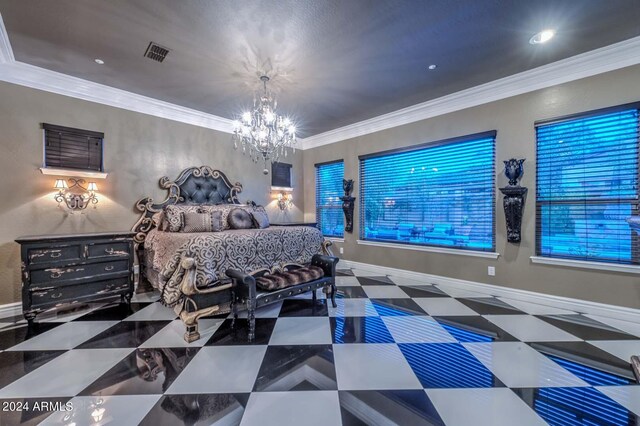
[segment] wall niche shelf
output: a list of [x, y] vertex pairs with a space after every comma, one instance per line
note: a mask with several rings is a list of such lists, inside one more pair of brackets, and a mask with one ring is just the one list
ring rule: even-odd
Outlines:
[[44, 175], [60, 176], [69, 177], [77, 177], [99, 179], [104, 179], [108, 176], [107, 172], [71, 169], [55, 168], [41, 167], [40, 170]]

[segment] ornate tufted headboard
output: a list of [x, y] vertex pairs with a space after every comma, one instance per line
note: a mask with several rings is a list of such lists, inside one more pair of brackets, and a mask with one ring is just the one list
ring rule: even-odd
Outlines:
[[132, 229], [136, 234], [134, 238], [137, 244], [143, 243], [147, 234], [154, 226], [152, 216], [156, 213], [161, 211], [165, 206], [175, 204], [240, 204], [236, 194], [242, 192], [242, 184], [238, 183], [232, 184], [222, 171], [215, 170], [208, 166], [185, 168], [173, 182], [166, 176], [159, 180], [160, 187], [168, 190], [168, 197], [160, 203], [154, 203], [153, 199], [149, 197], [143, 198], [136, 203], [136, 207], [142, 214]]

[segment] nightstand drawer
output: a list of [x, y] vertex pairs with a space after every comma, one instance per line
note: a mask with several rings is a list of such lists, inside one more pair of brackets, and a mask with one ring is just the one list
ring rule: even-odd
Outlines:
[[78, 301], [87, 298], [92, 298], [96, 299], [102, 296], [106, 297], [115, 293], [129, 291], [130, 287], [130, 283], [128, 277], [82, 284], [48, 288], [46, 289], [31, 291], [32, 307], [47, 306]]
[[56, 283], [74, 279], [91, 278], [96, 279], [100, 276], [129, 270], [129, 259], [106, 262], [64, 267], [50, 267], [45, 269], [31, 270], [31, 281], [32, 285], [44, 283], [48, 285], [56, 285]]
[[39, 264], [66, 261], [80, 260], [82, 254], [81, 245], [77, 245], [51, 246], [43, 248], [29, 248], [27, 252], [27, 257], [30, 264]]
[[111, 241], [113, 242], [97, 243], [88, 244], [87, 249], [87, 258], [91, 259], [103, 257], [128, 257], [130, 254], [130, 246], [128, 242], [124, 241]]

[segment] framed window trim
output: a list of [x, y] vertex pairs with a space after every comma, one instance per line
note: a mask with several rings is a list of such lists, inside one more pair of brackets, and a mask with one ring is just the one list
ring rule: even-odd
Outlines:
[[[536, 154], [536, 228], [535, 255], [530, 257], [531, 263], [555, 266], [633, 274], [640, 274], [640, 254], [634, 245], [633, 240], [638, 241], [639, 237], [632, 229], [632, 259], [632, 263], [616, 262], [606, 259], [572, 257], [559, 255], [553, 256], [542, 254], [541, 243], [541, 231], [540, 204], [538, 200], [538, 139], [536, 133], [536, 142], [535, 146]], [[604, 115], [623, 111], [636, 109], [640, 111], [640, 101], [618, 105], [570, 114], [559, 117], [537, 120], [533, 123], [537, 133], [537, 127], [564, 123], [575, 120], [593, 118]], [[637, 179], [640, 185], [640, 154], [639, 158]], [[640, 188], [637, 188], [638, 194], [640, 194]], [[588, 203], [587, 198], [583, 203]], [[640, 136], [638, 141], [640, 145]]]
[[[40, 170], [42, 174], [56, 176], [81, 177], [103, 179], [109, 175], [104, 168], [104, 133], [93, 131], [43, 123], [42, 122], [43, 152], [43, 161]], [[99, 170], [86, 168], [58, 167], [47, 164], [47, 131], [64, 133], [83, 137], [100, 139], [100, 161]]]
[[[318, 227], [322, 233], [322, 228], [321, 209], [325, 208], [325, 209], [329, 208], [339, 210], [339, 214], [342, 215], [342, 221], [343, 219], [342, 228], [342, 234], [338, 235], [330, 234], [326, 234], [325, 235], [323, 231], [323, 236], [330, 240], [333, 240], [337, 242], [344, 242], [344, 217], [342, 214], [342, 204], [340, 203], [335, 206], [327, 207], [328, 206], [323, 207], [319, 206], [319, 196], [318, 192], [319, 186], [318, 177], [318, 173], [321, 167], [326, 166], [337, 164], [344, 164], [344, 159], [338, 159], [329, 161], [317, 163], [314, 164], [316, 182], [316, 194], [315, 198], [316, 204], [316, 220]], [[342, 187], [342, 181], [340, 181], [340, 187]]]
[[[450, 254], [458, 254], [497, 259], [500, 255], [496, 251], [496, 193], [495, 166], [496, 162], [495, 147], [495, 140], [497, 136], [497, 130], [489, 131], [422, 143], [358, 156], [359, 164], [360, 186], [359, 190], [360, 198], [360, 216], [359, 221], [360, 227], [358, 244], [363, 245], [405, 249], [420, 251]], [[489, 138], [493, 139], [493, 155], [491, 168], [493, 173], [492, 186], [492, 237], [491, 248], [485, 249], [478, 249], [463, 247], [437, 244], [417, 243], [405, 241], [378, 239], [366, 239], [365, 234], [365, 180], [363, 176], [363, 165], [365, 160], [396, 154], [409, 152], [466, 142]]]

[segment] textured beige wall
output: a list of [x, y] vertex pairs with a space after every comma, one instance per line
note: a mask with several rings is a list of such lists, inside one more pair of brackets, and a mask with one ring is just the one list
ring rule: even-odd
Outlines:
[[[502, 196], [497, 189], [496, 236], [496, 251], [500, 253], [498, 260], [357, 245], [356, 240], [359, 233], [359, 203], [356, 203], [354, 232], [345, 236], [344, 244], [335, 244], [344, 247], [344, 259], [533, 291], [611, 304], [640, 308], [640, 276], [535, 264], [528, 259], [535, 254], [535, 140], [534, 121], [640, 100], [640, 65], [545, 89], [445, 115], [304, 151], [305, 218], [312, 221], [315, 217], [315, 188], [314, 163], [344, 158], [345, 164], [345, 177], [356, 180], [354, 196], [359, 198], [358, 155], [497, 129], [496, 150], [497, 187], [505, 186], [507, 181], [503, 174], [503, 160], [513, 157], [526, 158], [525, 173], [521, 183], [530, 189], [522, 225], [523, 236], [521, 244], [506, 243], [505, 217], [502, 208]], [[496, 266], [496, 277], [487, 276], [487, 266]]]
[[[12, 241], [20, 235], [35, 234], [129, 230], [139, 217], [134, 208], [135, 202], [147, 194], [160, 201], [167, 193], [158, 187], [158, 179], [165, 174], [173, 179], [185, 168], [192, 166], [209, 165], [225, 172], [232, 182], [239, 181], [245, 186], [239, 200], [253, 200], [266, 206], [272, 221], [302, 220], [302, 191], [301, 154], [293, 155], [294, 193], [294, 208], [284, 213], [279, 210], [269, 192], [271, 178], [262, 174], [263, 167], [234, 151], [229, 134], [36, 90], [0, 82], [0, 215], [0, 304], [20, 301], [19, 246]], [[53, 198], [53, 186], [55, 177], [42, 175], [38, 169], [42, 164], [42, 131], [40, 126], [42, 122], [105, 132], [104, 154], [105, 168], [109, 175], [106, 180], [97, 180], [100, 200], [95, 210], [88, 208], [84, 214], [70, 214], [58, 207]]]

